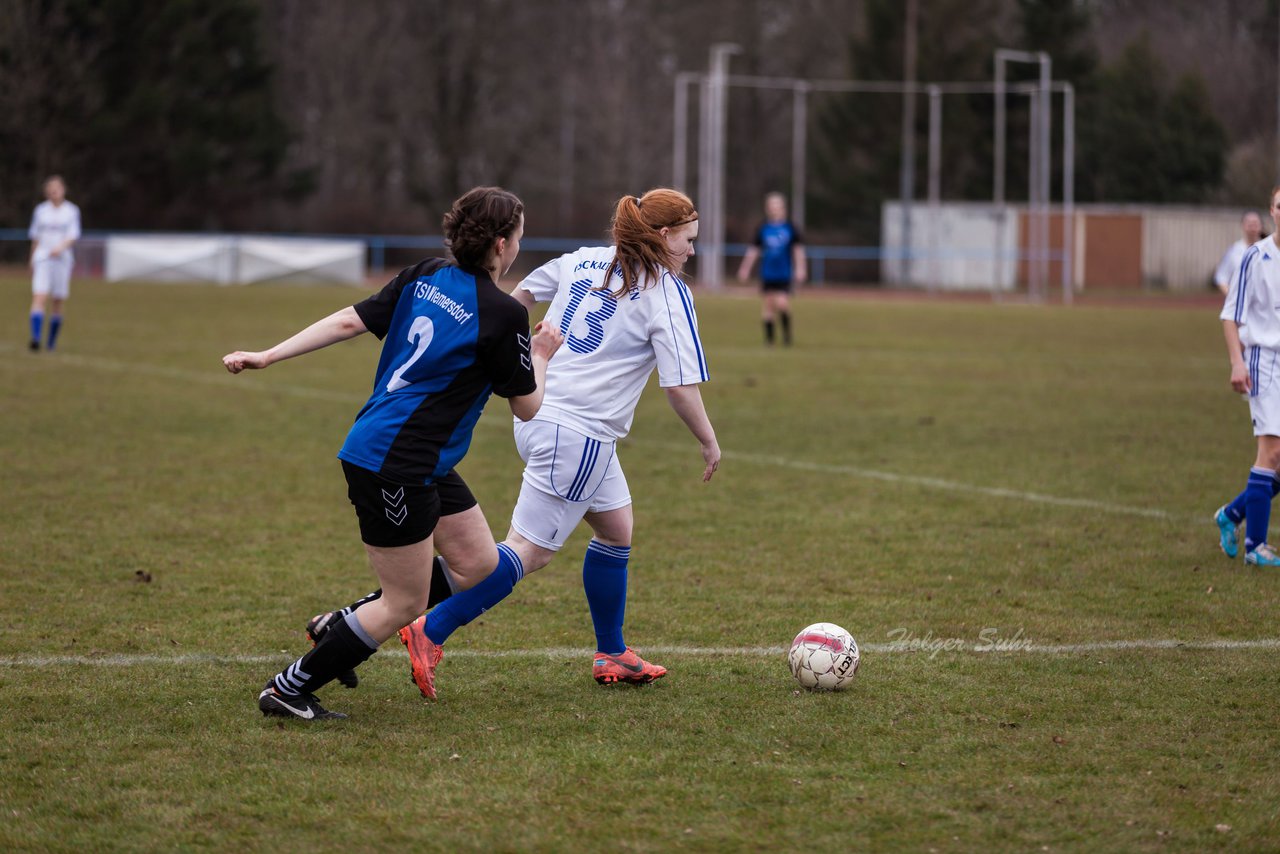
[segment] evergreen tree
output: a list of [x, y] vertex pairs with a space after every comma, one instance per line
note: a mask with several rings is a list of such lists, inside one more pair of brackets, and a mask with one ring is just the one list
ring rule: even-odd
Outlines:
[[[21, 5], [34, 24], [27, 32], [0, 30], [0, 68], [6, 87], [41, 89], [32, 114], [0, 120], [0, 160], [16, 157], [25, 167], [64, 173], [92, 226], [197, 228], [232, 226], [235, 213], [287, 190], [277, 176], [288, 145], [288, 133], [273, 107], [270, 69], [260, 51], [257, 5], [249, 0], [169, 0], [161, 5], [143, 0], [32, 0]], [[29, 207], [30, 193], [23, 193], [21, 207]], [[53, 103], [57, 109], [41, 109], [40, 101]]]
[[1199, 75], [1186, 74], [1171, 87], [1164, 67], [1143, 37], [1128, 45], [1116, 62], [1102, 70], [1098, 93], [1083, 105], [1081, 192], [1082, 199], [1115, 202], [1196, 202], [1221, 184], [1225, 163], [1226, 133], [1211, 109], [1207, 89]]

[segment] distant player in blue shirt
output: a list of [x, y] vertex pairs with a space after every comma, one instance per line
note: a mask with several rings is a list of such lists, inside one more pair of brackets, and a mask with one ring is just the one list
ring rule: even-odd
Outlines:
[[[474, 427], [491, 392], [508, 399], [513, 414], [521, 420], [532, 419], [541, 405], [548, 361], [563, 339], [557, 329], [540, 323], [531, 339], [526, 308], [495, 285], [518, 256], [524, 225], [523, 204], [516, 196], [496, 187], [475, 188], [455, 202], [442, 224], [452, 262], [432, 258], [403, 271], [377, 294], [317, 322], [266, 352], [235, 351], [222, 358], [230, 373], [262, 368], [369, 332], [384, 340], [372, 394], [357, 416], [339, 455], [370, 563], [381, 585], [380, 596], [332, 624], [312, 649], [268, 682], [258, 697], [262, 714], [307, 719], [346, 716], [321, 707], [313, 692], [368, 659], [382, 643], [421, 614], [427, 604], [433, 570], [433, 534], [443, 508], [460, 494], [476, 503], [453, 469], [466, 453]], [[496, 575], [520, 573], [517, 559], [498, 551]]]
[[738, 272], [738, 281], [746, 283], [757, 258], [761, 258], [761, 273], [763, 304], [762, 320], [766, 345], [773, 345], [775, 337], [775, 318], [781, 322], [783, 343], [788, 346], [792, 343], [789, 297], [795, 283], [804, 283], [807, 279], [807, 267], [801, 231], [787, 218], [786, 200], [781, 193], [773, 192], [765, 197], [766, 220], [757, 230], [753, 244], [747, 251]]

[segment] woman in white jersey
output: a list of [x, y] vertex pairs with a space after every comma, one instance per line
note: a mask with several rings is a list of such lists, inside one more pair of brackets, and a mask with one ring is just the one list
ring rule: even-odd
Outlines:
[[1238, 270], [1245, 251], [1264, 236], [1262, 220], [1256, 211], [1247, 211], [1242, 217], [1240, 223], [1243, 238], [1236, 241], [1227, 249], [1215, 270], [1213, 278], [1215, 284], [1224, 296], [1229, 289], [1230, 282]]
[[74, 261], [71, 247], [79, 239], [81, 232], [80, 212], [78, 207], [66, 199], [66, 185], [60, 176], [52, 175], [43, 182], [46, 201], [35, 207], [29, 232], [32, 243], [29, 265], [32, 271], [32, 300], [29, 317], [31, 331], [30, 350], [40, 350], [42, 333], [47, 308], [49, 314], [47, 349], [54, 350], [60, 329], [63, 306], [69, 295], [69, 287]]
[[1270, 213], [1277, 226], [1276, 233], [1253, 244], [1243, 255], [1238, 273], [1232, 277], [1221, 315], [1231, 368], [1230, 383], [1234, 391], [1247, 395], [1254, 434], [1257, 440], [1257, 453], [1244, 490], [1215, 514], [1220, 547], [1232, 559], [1239, 553], [1239, 525], [1247, 520], [1244, 548], [1246, 564], [1280, 568], [1280, 555], [1267, 543], [1272, 498], [1280, 491], [1277, 473], [1280, 462], [1280, 284], [1280, 185], [1271, 192]]
[[[641, 197], [627, 196], [618, 201], [612, 225], [613, 247], [580, 249], [545, 264], [518, 285], [512, 295], [528, 307], [537, 302], [552, 302], [544, 321], [558, 327], [566, 341], [549, 364], [544, 398], [537, 419], [515, 427], [516, 444], [526, 463], [522, 487], [504, 547], [519, 556], [522, 576], [546, 565], [584, 517], [594, 532], [583, 563], [583, 582], [597, 637], [592, 676], [601, 684], [643, 684], [666, 675], [666, 669], [643, 660], [624, 643], [622, 632], [633, 521], [630, 492], [616, 452], [616, 441], [628, 433], [639, 398], [655, 366], [669, 403], [699, 443], [704, 465], [702, 481], [709, 481], [720, 463], [720, 450], [697, 385], [709, 379], [690, 288], [678, 276], [694, 250], [699, 215], [686, 195], [671, 189], [655, 189]], [[473, 507], [468, 512], [442, 516], [436, 530], [436, 545], [454, 593], [443, 604], [399, 633], [410, 654], [413, 680], [425, 697], [435, 698], [434, 671], [443, 654], [441, 646], [450, 634], [505, 598], [515, 584], [484, 568], [482, 575], [468, 554], [483, 554], [495, 546], [483, 514]], [[324, 626], [330, 615], [317, 615], [311, 627]]]

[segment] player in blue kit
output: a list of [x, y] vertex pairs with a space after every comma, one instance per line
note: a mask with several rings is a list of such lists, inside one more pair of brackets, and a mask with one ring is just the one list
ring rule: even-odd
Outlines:
[[[541, 405], [548, 361], [563, 339], [558, 330], [541, 323], [530, 339], [527, 309], [495, 285], [517, 257], [523, 232], [523, 205], [515, 195], [495, 187], [474, 189], [456, 201], [442, 224], [453, 263], [433, 258], [403, 271], [377, 294], [320, 320], [266, 352], [235, 351], [222, 358], [231, 374], [311, 352], [369, 331], [384, 341], [371, 397], [359, 413], [339, 454], [370, 564], [381, 585], [381, 595], [329, 625], [315, 647], [266, 683], [258, 698], [262, 714], [308, 719], [346, 717], [322, 707], [313, 692], [368, 659], [383, 642], [417, 617], [427, 605], [433, 567], [433, 533], [445, 502], [474, 501], [453, 469], [467, 451], [473, 429], [491, 392], [508, 399], [513, 414], [524, 421], [533, 417]], [[519, 572], [506, 553], [497, 552], [497, 570]]]
[[774, 192], [767, 195], [765, 201], [766, 220], [757, 230], [753, 245], [747, 250], [738, 272], [739, 281], [745, 283], [757, 258], [761, 258], [762, 315], [765, 343], [771, 346], [775, 339], [775, 318], [781, 323], [783, 344], [789, 346], [792, 342], [789, 296], [795, 283], [804, 283], [807, 279], [807, 266], [801, 232], [787, 217], [786, 201], [782, 194]]
[[1231, 558], [1239, 552], [1239, 525], [1247, 519], [1244, 544], [1246, 564], [1280, 568], [1280, 555], [1267, 542], [1272, 499], [1280, 490], [1277, 470], [1280, 466], [1280, 310], [1280, 185], [1271, 194], [1270, 213], [1278, 228], [1276, 234], [1258, 241], [1246, 250], [1236, 274], [1231, 279], [1221, 317], [1231, 368], [1230, 384], [1236, 392], [1247, 395], [1258, 450], [1244, 491], [1214, 514], [1221, 548]]

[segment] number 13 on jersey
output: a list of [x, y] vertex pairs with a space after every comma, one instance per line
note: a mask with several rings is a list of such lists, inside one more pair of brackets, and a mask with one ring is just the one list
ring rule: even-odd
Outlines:
[[[570, 287], [570, 297], [560, 322], [560, 331], [565, 338], [565, 344], [574, 352], [581, 354], [591, 353], [600, 347], [604, 338], [604, 324], [617, 310], [616, 301], [609, 293], [592, 289], [591, 279], [583, 279], [572, 283]], [[587, 327], [587, 337], [580, 337], [570, 331], [578, 311], [585, 305], [587, 309], [581, 318]]]

